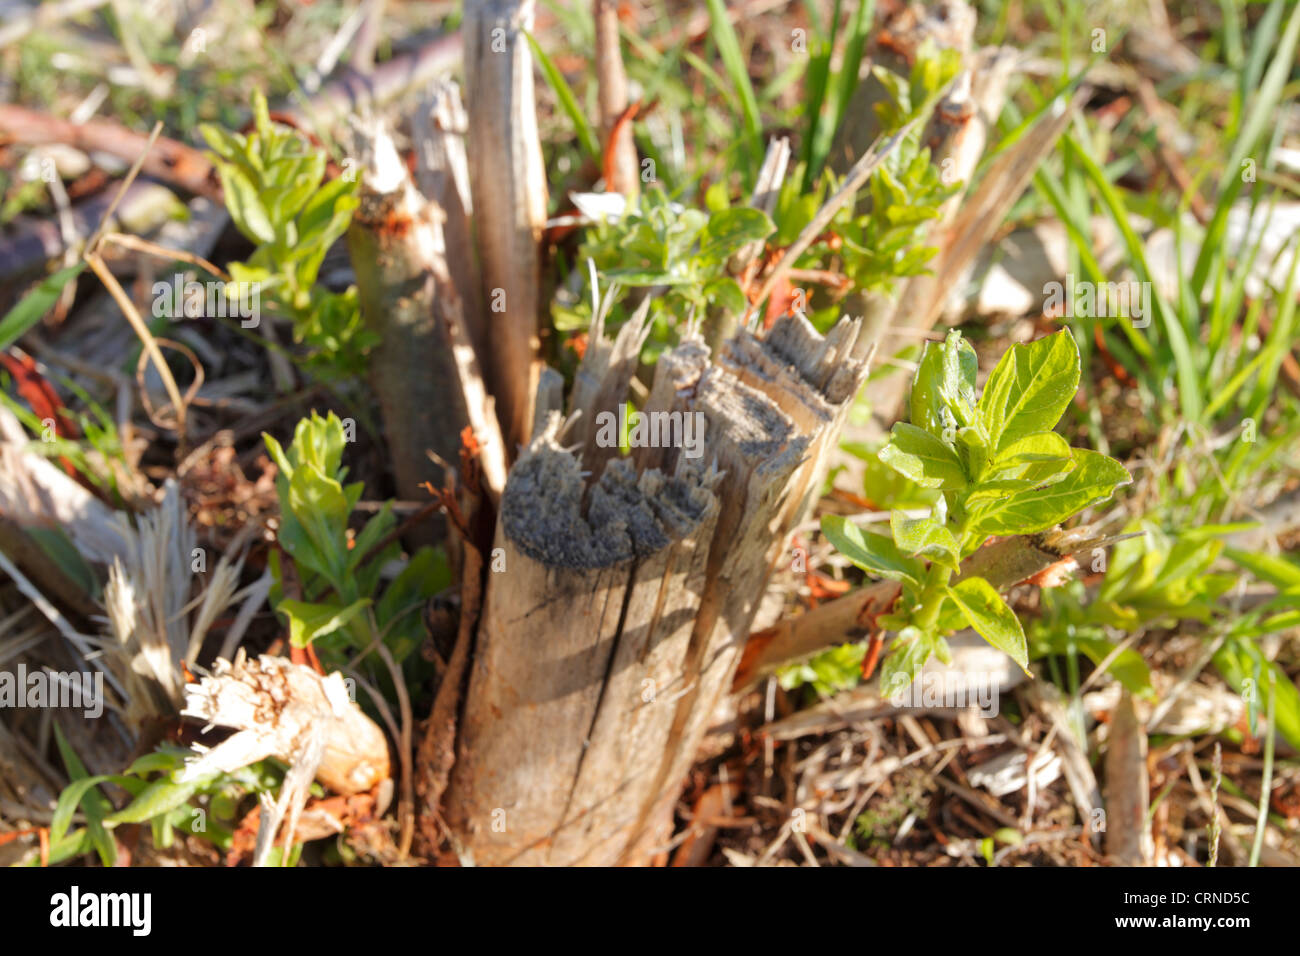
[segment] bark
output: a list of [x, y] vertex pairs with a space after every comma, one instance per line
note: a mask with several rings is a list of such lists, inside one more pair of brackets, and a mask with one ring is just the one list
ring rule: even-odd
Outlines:
[[522, 31], [532, 28], [534, 5], [532, 0], [479, 0], [466, 4], [464, 29], [466, 88], [469, 114], [468, 149], [475, 229], [492, 346], [486, 357], [486, 378], [498, 403], [497, 412], [510, 452], [530, 438], [532, 405], [540, 369], [538, 328], [541, 237], [546, 218], [547, 190], [536, 120], [533, 84], [533, 60]]
[[399, 497], [412, 501], [422, 497], [421, 483], [440, 480], [440, 470], [425, 454], [430, 449], [448, 464], [458, 462], [462, 428], [471, 423], [471, 411], [462, 388], [456, 341], [466, 340], [458, 295], [447, 269], [441, 210], [421, 196], [415, 188], [386, 131], [376, 126], [369, 134], [358, 207], [347, 235], [350, 256], [354, 265], [362, 314], [368, 328], [381, 338], [370, 354], [370, 377], [381, 407]]

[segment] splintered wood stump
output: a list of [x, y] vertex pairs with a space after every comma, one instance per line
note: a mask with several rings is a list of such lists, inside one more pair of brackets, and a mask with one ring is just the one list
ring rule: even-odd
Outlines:
[[[616, 412], [636, 364], [629, 347], [644, 334], [634, 319], [611, 345], [596, 327], [575, 388], [568, 430], [552, 410], [512, 469], [506, 484], [445, 814], [463, 859], [479, 864], [633, 864], [647, 862], [666, 842], [682, 784], [721, 696], [728, 692], [757, 608], [792, 524], [817, 492], [825, 462], [866, 366], [850, 358], [859, 323], [844, 320], [824, 338], [800, 317], [784, 317], [762, 339], [745, 330], [724, 344], [716, 360], [696, 335], [660, 358], [645, 415], [644, 441], [626, 458], [599, 446], [598, 415]], [[561, 446], [579, 433], [577, 453]], [[599, 473], [583, 471], [585, 461], [599, 463]], [[703, 441], [692, 443], [692, 428], [703, 429]]]

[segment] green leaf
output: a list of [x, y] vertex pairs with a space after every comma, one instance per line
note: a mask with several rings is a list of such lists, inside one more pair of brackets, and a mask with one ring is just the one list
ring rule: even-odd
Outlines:
[[891, 651], [882, 664], [880, 676], [880, 691], [882, 696], [888, 698], [902, 694], [912, 683], [934, 651], [934, 638], [915, 626], [903, 627], [891, 645]]
[[941, 348], [942, 364], [942, 375], [938, 384], [938, 391], [943, 402], [955, 418], [959, 426], [970, 425], [974, 419], [976, 378], [978, 369], [978, 360], [972, 345], [961, 336], [960, 331], [954, 330], [949, 332]]
[[[92, 848], [88, 832], [84, 829], [79, 829], [63, 836], [57, 840], [51, 839], [48, 862], [51, 866], [87, 853]], [[22, 865], [32, 867], [40, 866], [40, 857], [33, 855], [30, 861]]]
[[893, 580], [911, 582], [918, 585], [926, 571], [920, 562], [903, 555], [890, 539], [882, 535], [865, 533], [842, 516], [826, 514], [821, 521], [822, 531], [835, 548], [856, 566], [871, 574]]
[[[527, 41], [562, 109], [573, 124], [579, 141], [587, 155], [599, 165], [602, 159], [602, 150], [598, 139], [586, 117], [585, 113], [579, 106], [571, 88], [562, 73], [537, 42], [530, 32], [522, 31]], [[612, 188], [607, 184], [606, 189]]]
[[1046, 530], [1090, 506], [1111, 497], [1115, 489], [1132, 481], [1129, 474], [1119, 462], [1093, 451], [1082, 449], [1072, 449], [1073, 470], [1059, 481], [992, 501], [974, 516], [973, 525], [982, 534], [1026, 534]]
[[1056, 432], [1045, 431], [1027, 435], [1004, 446], [997, 454], [994, 461], [996, 467], [1000, 469], [1043, 462], [1059, 462], [1063, 467], [1071, 464], [1072, 458], [1071, 448], [1064, 438]]
[[259, 135], [265, 139], [271, 137], [273, 131], [270, 117], [268, 104], [264, 93], [260, 89], [254, 88], [251, 99], [254, 111], [255, 127]]
[[1224, 552], [1225, 556], [1249, 571], [1255, 576], [1281, 589], [1285, 589], [1300, 586], [1300, 566], [1284, 558], [1260, 553], [1245, 552], [1228, 547]]
[[1266, 677], [1256, 681], [1255, 674], [1265, 674], [1270, 667], [1276, 676], [1276, 706], [1275, 717], [1277, 729], [1292, 747], [1300, 750], [1300, 692], [1285, 671], [1274, 661], [1269, 661], [1254, 642], [1245, 640], [1229, 640], [1214, 655], [1213, 662], [1226, 681], [1239, 694], [1252, 694], [1250, 703], [1260, 709], [1267, 710], [1269, 683]]
[[1077, 391], [1080, 374], [1079, 350], [1071, 334], [1063, 330], [1028, 344], [1015, 344], [1005, 352], [989, 378], [979, 402], [979, 412], [993, 448], [997, 453], [1022, 438], [1051, 430], [1056, 425]]
[[[270, 202], [268, 211], [275, 224], [287, 224], [297, 216], [320, 186], [327, 167], [327, 156], [323, 151], [313, 150], [304, 156], [279, 161], [292, 172], [289, 181], [283, 188], [278, 190]], [[298, 240], [305, 238], [300, 234]]]
[[992, 646], [1008, 654], [1028, 674], [1028, 653], [1025, 635], [1019, 620], [988, 581], [979, 577], [970, 577], [947, 587], [947, 595], [959, 608], [972, 628]]
[[373, 547], [389, 533], [396, 524], [396, 520], [392, 512], [392, 502], [385, 501], [379, 512], [372, 517], [354, 540], [348, 554], [347, 569], [352, 572], [368, 554]]
[[291, 642], [294, 647], [304, 647], [317, 638], [325, 636], [345, 626], [359, 613], [372, 603], [370, 598], [361, 598], [346, 606], [333, 602], [312, 603], [289, 599], [283, 600], [276, 606], [276, 610], [288, 616]]
[[940, 343], [926, 342], [913, 381], [909, 404], [909, 416], [911, 423], [938, 437], [942, 435], [945, 425], [938, 390], [943, 373], [943, 354]]
[[84, 802], [88, 837], [105, 867], [113, 866], [117, 857], [116, 843], [102, 825], [106, 815], [113, 809], [106, 797], [97, 790], [97, 784], [112, 778], [102, 777], [91, 777], [67, 740], [57, 722], [53, 725], [59, 751], [74, 787], [80, 786], [80, 794], [76, 794], [69, 799], [70, 806], [64, 801], [62, 793], [56, 808], [56, 818], [60, 810], [66, 815], [52, 822], [52, 835], [65, 833], [77, 804]]
[[732, 313], [740, 313], [745, 309], [747, 302], [743, 291], [735, 280], [729, 276], [721, 276], [711, 280], [703, 286], [702, 293], [706, 301]]
[[143, 776], [153, 772], [171, 772], [180, 769], [184, 764], [188, 751], [177, 749], [164, 749], [143, 755], [135, 760], [125, 772], [128, 776]]
[[276, 238], [276, 232], [255, 187], [244, 171], [230, 164], [222, 163], [218, 165], [227, 208], [238, 229], [253, 242], [272, 243]]
[[890, 524], [895, 542], [903, 553], [914, 555], [924, 555], [955, 570], [959, 561], [959, 546], [951, 531], [932, 517], [910, 518], [902, 511], [894, 510], [891, 514]]
[[942, 343], [927, 342], [914, 377], [910, 403], [910, 418], [913, 423], [938, 438], [944, 438], [946, 430], [971, 425], [975, 417], [975, 387], [978, 362], [973, 347], [954, 329]]
[[921, 486], [948, 489], [959, 489], [965, 487], [968, 478], [954, 449], [929, 432], [909, 423], [899, 422], [893, 426], [890, 442], [880, 451], [880, 460]]
[[330, 568], [343, 568], [347, 562], [344, 552], [347, 520], [349, 511], [347, 498], [339, 482], [324, 475], [315, 464], [300, 464], [295, 470], [289, 484], [288, 506], [293, 515], [301, 526], [311, 544]]
[[[1129, 692], [1135, 695], [1148, 698], [1154, 696], [1154, 690], [1150, 678], [1150, 670], [1141, 654], [1131, 648], [1123, 648], [1111, 661], [1107, 669]], [[1075, 642], [1095, 665], [1099, 665], [1114, 652], [1115, 646], [1109, 641], [1102, 638], [1076, 637]]]
[[81, 261], [59, 270], [44, 279], [13, 306], [0, 322], [0, 350], [8, 348], [31, 328], [52, 308], [65, 286], [85, 269], [86, 263]]
[[203, 123], [198, 128], [201, 135], [209, 147], [224, 161], [239, 165], [246, 163], [245, 154], [247, 150], [246, 140], [241, 134], [229, 132], [213, 124]]
[[733, 86], [741, 104], [745, 131], [755, 164], [761, 160], [762, 123], [757, 99], [749, 76], [747, 60], [741, 50], [738, 39], [722, 0], [706, 0], [710, 19], [710, 31], [727, 75]]
[[50, 836], [52, 842], [58, 842], [67, 831], [73, 815], [85, 796], [99, 784], [111, 780], [110, 776], [100, 775], [82, 777], [74, 780], [61, 792], [51, 819]]
[[208, 780], [200, 779], [177, 783], [169, 779], [164, 779], [152, 783], [145, 789], [127, 806], [106, 818], [106, 823], [113, 825], [135, 823], [141, 823], [171, 811], [185, 804]]
[[696, 258], [705, 266], [712, 268], [722, 265], [734, 254], [750, 242], [766, 239], [776, 229], [771, 220], [763, 211], [748, 207], [738, 206], [714, 214], [710, 217], [701, 237], [700, 248]]

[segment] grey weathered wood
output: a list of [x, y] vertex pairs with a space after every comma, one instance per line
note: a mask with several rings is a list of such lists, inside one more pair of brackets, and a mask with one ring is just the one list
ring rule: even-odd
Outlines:
[[420, 107], [412, 114], [411, 129], [416, 158], [415, 181], [420, 193], [441, 208], [448, 271], [459, 293], [466, 329], [479, 357], [487, 353], [487, 320], [483, 312], [480, 272], [473, 248], [472, 237], [473, 206], [465, 144], [468, 127], [468, 120], [458, 87], [450, 80], [439, 80], [431, 84]]
[[683, 623], [693, 619], [692, 591], [681, 583], [693, 573], [716, 506], [702, 474], [686, 472], [671, 480], [654, 471], [637, 476], [626, 461], [612, 462], [588, 495], [577, 460], [555, 443], [561, 417], [556, 413], [514, 466], [503, 500], [485, 603], [451, 783], [447, 818], [466, 856], [478, 864], [613, 862], [621, 845], [610, 832], [635, 825], [639, 803], [624, 804], [627, 781], [642, 772], [634, 762], [661, 753], [663, 739], [647, 740], [645, 753], [626, 749], [626, 735], [651, 736], [659, 713], [640, 707], [641, 681], [662, 670], [671, 678], [673, 649], [681, 644]]
[[477, 247], [482, 270], [483, 298], [488, 328], [485, 373], [498, 403], [497, 413], [511, 453], [530, 438], [533, 401], [539, 372], [538, 337], [540, 262], [539, 245], [546, 218], [547, 190], [534, 102], [533, 61], [523, 30], [532, 29], [533, 0], [467, 0], [465, 7], [465, 71], [469, 118], [467, 148]]
[[[497, 571], [487, 576], [487, 593], [447, 804], [447, 818], [463, 854], [479, 863], [605, 864], [646, 862], [665, 841], [683, 781], [720, 699], [728, 692], [759, 603], [800, 506], [816, 487], [815, 477], [866, 367], [848, 357], [858, 325], [847, 321], [824, 338], [801, 319], [785, 317], [764, 338], [742, 331], [715, 360], [696, 334], [661, 357], [643, 413], [699, 414], [705, 425], [703, 455], [688, 458], [686, 447], [637, 447], [628, 458], [601, 459], [603, 471], [585, 479], [579, 457], [561, 448], [561, 414], [556, 410], [510, 473], [497, 528]], [[566, 442], [592, 407], [622, 399], [627, 380], [613, 344], [598, 336], [592, 377], [575, 387]], [[586, 462], [591, 431], [573, 449]]]
[[570, 408], [579, 413], [566, 434], [566, 440], [583, 447], [583, 469], [594, 474], [601, 474], [606, 461], [618, 454], [618, 445], [607, 443], [603, 446], [597, 443], [600, 414], [607, 413], [618, 417], [620, 404], [626, 402], [630, 383], [638, 368], [641, 350], [652, 329], [648, 321], [650, 301], [647, 297], [611, 341], [604, 334], [605, 309], [598, 310], [590, 328], [587, 347], [575, 376]]

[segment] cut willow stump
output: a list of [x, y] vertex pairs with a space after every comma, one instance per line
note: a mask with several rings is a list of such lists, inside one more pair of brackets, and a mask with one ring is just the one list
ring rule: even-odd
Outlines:
[[447, 271], [442, 212], [418, 193], [389, 135], [377, 124], [361, 135], [364, 162], [358, 207], [347, 235], [350, 257], [356, 268], [359, 302], [365, 324], [380, 340], [370, 354], [370, 376], [381, 410], [399, 496], [410, 501], [421, 496], [421, 483], [439, 475], [424, 453], [429, 448], [448, 461], [457, 461], [459, 431], [470, 417], [458, 387], [446, 307], [459, 301]]
[[378, 124], [361, 130], [358, 137], [364, 161], [358, 208], [346, 237], [355, 270], [362, 318], [380, 340], [370, 353], [370, 379], [379, 402], [399, 496], [410, 501], [424, 497], [423, 482], [440, 480], [440, 470], [429, 458], [428, 451], [452, 465], [459, 460], [463, 429], [469, 426], [480, 444], [493, 448], [482, 460], [488, 487], [495, 495], [504, 483], [504, 444], [480, 368], [474, 333], [478, 322], [476, 276], [465, 248], [468, 228], [455, 168], [460, 146], [438, 123], [438, 111], [459, 109], [454, 89], [435, 90], [433, 121], [417, 125], [421, 151], [418, 169], [429, 196], [417, 189], [389, 134]]
[[[859, 323], [845, 320], [823, 338], [802, 318], [784, 317], [762, 339], [745, 330], [724, 344], [716, 360], [696, 334], [660, 358], [644, 415], [659, 427], [655, 437], [625, 458], [592, 455], [595, 417], [625, 398], [631, 364], [617, 360], [623, 350], [592, 337], [568, 423], [583, 436], [577, 449], [566, 449], [559, 412], [552, 411], [510, 473], [502, 501], [483, 613], [446, 806], [446, 818], [463, 859], [479, 864], [633, 864], [647, 862], [667, 842], [676, 800], [712, 714], [731, 682], [761, 597], [795, 518], [818, 487], [818, 474], [865, 373], [865, 364], [850, 358]], [[704, 427], [703, 447], [681, 447], [687, 416]], [[600, 475], [583, 473], [581, 461], [600, 461]]]

